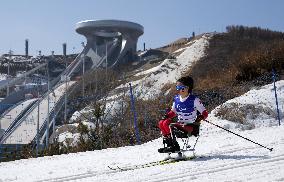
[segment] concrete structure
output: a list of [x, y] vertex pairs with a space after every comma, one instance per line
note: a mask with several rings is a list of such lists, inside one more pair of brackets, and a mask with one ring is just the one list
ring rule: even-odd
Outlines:
[[[112, 20], [98, 20], [100, 21], [86, 20], [88, 21], [83, 21], [76, 24], [76, 32], [85, 36], [87, 40], [87, 44], [86, 44], [83, 52], [83, 56], [92, 59], [92, 67], [112, 67], [120, 63], [125, 63], [134, 59], [134, 54], [136, 50], [138, 38], [144, 33], [144, 27], [136, 23], [126, 21]], [[107, 54], [107, 59], [105, 58]]]

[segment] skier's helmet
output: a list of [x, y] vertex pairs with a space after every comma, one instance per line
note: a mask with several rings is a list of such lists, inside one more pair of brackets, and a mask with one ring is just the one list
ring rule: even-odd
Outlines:
[[189, 92], [193, 92], [192, 91], [194, 85], [194, 81], [193, 78], [189, 76], [184, 76], [186, 77], [182, 77], [177, 80], [177, 81], [181, 83], [185, 86], [187, 86], [189, 90]]

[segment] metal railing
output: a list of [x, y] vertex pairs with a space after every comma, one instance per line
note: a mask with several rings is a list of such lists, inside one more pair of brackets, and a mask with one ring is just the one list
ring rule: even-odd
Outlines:
[[[25, 120], [34, 109], [36, 109], [36, 108], [40, 102], [44, 100], [46, 96], [50, 93], [46, 93], [44, 96], [39, 99], [32, 105], [30, 109], [28, 109], [26, 113], [23, 116], [14, 126], [14, 127], [11, 128], [10, 131], [9, 131], [2, 136], [0, 143], [4, 143], [4, 142], [17, 128], [21, 123], [25, 121]], [[56, 89], [58, 86], [60, 85], [56, 85]]]
[[[3, 135], [4, 136], [11, 130], [20, 119], [24, 116], [25, 112], [29, 110], [36, 101], [36, 100], [32, 102], [26, 107], [26, 108], [19, 113], [19, 114], [14, 120], [6, 130]], [[0, 142], [2, 138], [3, 137], [0, 137]]]
[[[55, 119], [57, 115], [60, 111], [64, 104], [64, 98], [66, 93], [62, 95], [58, 100], [54, 106], [51, 110], [49, 114], [49, 118], [50, 120], [54, 120], [53, 122], [55, 122], [55, 120], [53, 119]], [[46, 125], [48, 118], [47, 116], [39, 130], [39, 138], [43, 138], [40, 141], [42, 142], [43, 141], [46, 134]], [[75, 82], [70, 88], [69, 86], [69, 90], [72, 90], [67, 93], [71, 94], [75, 87], [77, 82]], [[49, 129], [52, 125], [54, 123], [50, 122], [48, 128]], [[35, 142], [37, 138], [37, 136], [36, 135], [32, 141]]]
[[[21, 115], [21, 119], [17, 118], [18, 122], [15, 121], [15, 122], [11, 128], [9, 128], [9, 131], [5, 132], [0, 141], [0, 143], [4, 143], [15, 130], [19, 127], [21, 123], [25, 121], [28, 116], [35, 110], [39, 103], [40, 104], [50, 93], [49, 91], [46, 93], [26, 111], [26, 113]], [[87, 45], [84, 49], [75, 59], [66, 69], [66, 70], [61, 73], [51, 84], [53, 88], [53, 90], [60, 86], [63, 81], [61, 80], [62, 76], [63, 78], [70, 75], [80, 64], [82, 60], [82, 54], [85, 54], [88, 49]], [[63, 103], [66, 92], [58, 100], [50, 112], [49, 115], [53, 119], [54, 119], [62, 107], [64, 102]], [[44, 138], [47, 120], [48, 116], [46, 118], [39, 128], [40, 128], [39, 133], [39, 137], [40, 137]], [[107, 57], [107, 55], [105, 55], [96, 65], [92, 66], [92, 68], [97, 67], [99, 67], [104, 61]], [[110, 45], [109, 54], [111, 54], [114, 50], [116, 48], [117, 42], [114, 42], [116, 43]], [[72, 91], [69, 91], [69, 95], [75, 89], [78, 84], [79, 83], [75, 83], [69, 88], [68, 89], [70, 90], [72, 86]], [[35, 136], [32, 141], [36, 141], [35, 140], [37, 136]], [[90, 70], [84, 73], [87, 74]], [[51, 122], [49, 127], [50, 127], [52, 123]], [[57, 113], [55, 112], [57, 109]], [[45, 63], [44, 66], [46, 65]], [[41, 141], [43, 140], [42, 138]]]
[[[4, 133], [4, 134], [1, 138], [0, 143], [4, 143], [4, 142], [17, 128], [29, 115], [37, 106], [42, 101], [46, 98], [49, 93], [50, 92], [47, 92], [36, 102], [34, 104], [26, 113], [21, 116], [24, 116], [20, 119], [18, 121], [9, 131]], [[59, 82], [62, 75], [66, 72], [67, 69], [71, 69], [73, 64], [70, 64], [63, 73], [62, 73], [56, 78], [54, 82], [50, 83], [52, 84], [50, 85], [54, 87], [53, 90], [59, 86], [60, 84], [60, 82]], [[75, 58], [76, 59], [72, 62], [77, 62], [80, 58], [84, 50]], [[46, 64], [45, 62], [44, 67]]]

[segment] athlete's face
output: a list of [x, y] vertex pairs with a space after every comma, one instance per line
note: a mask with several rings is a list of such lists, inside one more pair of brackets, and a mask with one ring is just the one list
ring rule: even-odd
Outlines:
[[176, 89], [179, 95], [180, 94], [182, 96], [187, 96], [189, 94], [189, 90], [187, 86], [183, 85], [181, 82], [177, 82], [176, 87]]

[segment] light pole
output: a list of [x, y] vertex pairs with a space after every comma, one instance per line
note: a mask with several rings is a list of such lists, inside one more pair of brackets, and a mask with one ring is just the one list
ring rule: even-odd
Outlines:
[[10, 72], [10, 63], [12, 59], [11, 58], [12, 54], [12, 50], [9, 50], [9, 58], [8, 63], [7, 78], [8, 82], [7, 91], [7, 95], [8, 97], [10, 93], [9, 86]]
[[[84, 80], [85, 66], [85, 57], [86, 59], [85, 55], [83, 58], [83, 62], [82, 65], [83, 63], [82, 68], [83, 66], [82, 71], [82, 96], [84, 99], [84, 94], [85, 90], [84, 92], [85, 88], [84, 89], [85, 85]], [[85, 46], [84, 42], [81, 42], [81, 44], [83, 48], [84, 51]]]
[[83, 58], [83, 64], [82, 77], [82, 95], [84, 99], [84, 94], [85, 90], [84, 92], [85, 88], [84, 76], [85, 72], [85, 55]]
[[[39, 148], [39, 120], [40, 116], [39, 118], [40, 110], [39, 111], [40, 106], [40, 100], [38, 96], [38, 102], [37, 100], [38, 103], [37, 108], [38, 106], [37, 117], [37, 128], [36, 143], [36, 156], [38, 156]], [[39, 90], [38, 93], [39, 95]]]
[[26, 85], [27, 76], [26, 72], [27, 74], [27, 65], [29, 64], [26, 64], [25, 67], [25, 77], [24, 80], [25, 78], [24, 83]]
[[47, 83], [48, 91], [47, 102], [48, 100], [47, 107], [47, 116], [46, 131], [46, 146], [48, 149], [49, 143], [49, 131], [50, 115], [50, 104], [49, 106], [50, 102], [50, 95], [49, 97], [50, 92], [50, 88], [49, 73], [49, 63], [48, 59], [46, 59], [47, 65]]
[[64, 122], [68, 121], [67, 120], [67, 65], [66, 52], [66, 48], [67, 46], [65, 42], [63, 45], [63, 52], [65, 64], [65, 69], [66, 67], [65, 72], [65, 95], [64, 99], [65, 97], [64, 101], [65, 99], [64, 106], [64, 111], [65, 109], [64, 116]]
[[37, 128], [36, 143], [36, 155], [38, 158], [39, 146], [39, 128], [40, 112], [40, 101], [39, 94], [40, 96], [39, 89], [39, 85], [40, 81], [38, 82], [37, 83], [37, 89], [38, 99], [37, 103], [38, 101], [37, 108], [38, 106], [37, 115]]
[[107, 61], [108, 55], [107, 57], [108, 52], [107, 45], [107, 40], [106, 42], [106, 71], [105, 69], [106, 77], [106, 82], [107, 80], [107, 69], [108, 59]]
[[[97, 81], [98, 83], [97, 74], [97, 65], [95, 68], [95, 80], [96, 78], [95, 83], [95, 94], [97, 91]], [[98, 55], [97, 50], [97, 41], [96, 44], [96, 59]]]

